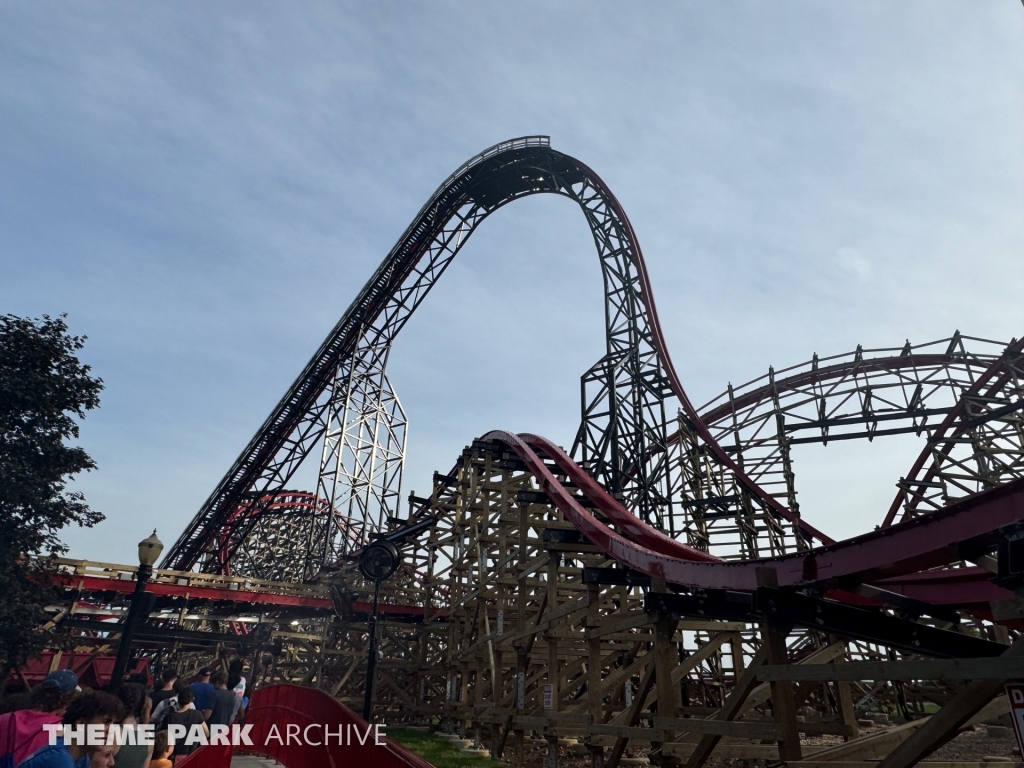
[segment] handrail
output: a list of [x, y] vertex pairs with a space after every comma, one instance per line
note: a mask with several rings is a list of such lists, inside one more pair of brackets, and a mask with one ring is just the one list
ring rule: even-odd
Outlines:
[[[180, 586], [217, 588], [232, 591], [261, 592], [308, 597], [330, 598], [329, 592], [323, 585], [276, 581], [238, 576], [228, 576], [158, 568], [149, 579], [150, 583], [162, 583]], [[106, 578], [115, 581], [134, 581], [139, 566], [63, 558], [54, 558], [58, 574], [69, 578], [80, 577]]]

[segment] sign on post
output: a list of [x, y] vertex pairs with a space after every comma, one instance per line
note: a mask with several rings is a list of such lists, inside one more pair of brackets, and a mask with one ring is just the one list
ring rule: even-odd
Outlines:
[[544, 684], [543, 691], [543, 706], [544, 710], [551, 710], [554, 708], [553, 695], [553, 684]]
[[1024, 684], [1007, 684], [1005, 687], [1008, 701], [1010, 705], [1014, 729], [1019, 747], [1024, 754]]

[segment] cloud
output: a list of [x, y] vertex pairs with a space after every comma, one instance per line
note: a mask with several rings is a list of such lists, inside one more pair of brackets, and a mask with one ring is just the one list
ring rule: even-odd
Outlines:
[[855, 277], [862, 282], [866, 282], [871, 278], [872, 272], [872, 266], [869, 260], [860, 253], [857, 249], [847, 246], [843, 246], [837, 250], [836, 255], [837, 262], [843, 271]]
[[[613, 2], [413, 3], [310, 2], [295, 7], [263, 2], [77, 5], [40, 0], [0, 6], [0, 307], [25, 316], [67, 311], [73, 331], [90, 335], [83, 356], [108, 383], [101, 409], [86, 420], [81, 438], [100, 468], [75, 484], [110, 521], [92, 531], [68, 531], [74, 555], [124, 562], [159, 517], [165, 542], [181, 532], [434, 188], [465, 159], [503, 139], [539, 132], [596, 170], [619, 198], [642, 243], [666, 337], [691, 399], [704, 403], [727, 386], [821, 354], [946, 336], [955, 329], [989, 338], [1019, 337], [1024, 321], [1017, 280], [991, 280], [991, 275], [1020, 275], [1024, 248], [1024, 160], [1021, 8], [1005, 2], [682, 2], [627, 7]], [[423, 492], [481, 430], [530, 429], [570, 445], [579, 417], [579, 376], [604, 349], [601, 275], [583, 216], [566, 201], [532, 197], [490, 217], [401, 333], [388, 370], [411, 419], [406, 487]], [[900, 470], [876, 461], [890, 488]]]

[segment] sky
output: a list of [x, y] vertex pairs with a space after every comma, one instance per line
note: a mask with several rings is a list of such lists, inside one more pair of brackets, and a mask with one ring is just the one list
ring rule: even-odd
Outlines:
[[[1006, 341], [1024, 332], [1024, 11], [1019, 0], [612, 2], [230, 2], [78, 3], [25, 0], [0, 4], [0, 312], [34, 317], [67, 313], [71, 331], [89, 337], [81, 356], [105, 382], [102, 405], [85, 420], [80, 440], [99, 468], [72, 483], [107, 520], [95, 528], [64, 531], [73, 557], [134, 563], [136, 543], [155, 527], [167, 545], [177, 537], [433, 190], [468, 157], [507, 138], [539, 133], [598, 172], [622, 203], [643, 246], [665, 335], [691, 401], [705, 403], [727, 387], [819, 355], [967, 334]], [[579, 421], [579, 377], [603, 352], [603, 302], [599, 268], [585, 220], [572, 202], [545, 194], [503, 208], [480, 227], [395, 342], [388, 373], [411, 420], [405, 490], [428, 491], [432, 470], [448, 470], [464, 445], [491, 429], [535, 432], [569, 446]], [[833, 536], [861, 533], [878, 523], [921, 444], [899, 438], [803, 450], [795, 456], [802, 515]]]

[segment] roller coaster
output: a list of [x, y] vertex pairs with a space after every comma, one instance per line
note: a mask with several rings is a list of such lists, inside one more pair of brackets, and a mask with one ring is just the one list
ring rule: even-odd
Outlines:
[[[1024, 546], [1024, 341], [996, 342], [955, 333], [939, 341], [849, 352], [774, 370], [695, 408], [670, 357], [638, 239], [621, 205], [595, 171], [538, 135], [499, 143], [462, 164], [434, 192], [173, 546], [160, 567], [162, 589], [148, 623], [184, 638], [211, 631], [262, 658], [262, 678], [302, 683], [352, 703], [365, 691], [371, 586], [356, 568], [361, 551], [382, 539], [401, 551], [401, 565], [380, 594], [380, 661], [374, 715], [391, 723], [436, 724], [519, 759], [536, 739], [554, 766], [570, 741], [596, 765], [615, 766], [634, 748], [662, 764], [703, 765], [709, 758], [778, 761], [804, 765], [880, 760], [884, 766], [913, 765], [973, 721], [999, 715], [1001, 684], [1023, 676]], [[386, 373], [392, 342], [481, 222], [505, 204], [544, 192], [576, 201], [592, 232], [604, 286], [605, 354], [581, 376], [581, 423], [569, 450], [539, 436], [494, 430], [472, 441], [447, 471], [435, 472], [430, 495], [402, 497], [407, 418]], [[868, 446], [896, 434], [916, 436], [922, 446], [915, 462], [893, 478], [897, 488], [889, 508], [863, 511], [866, 533], [838, 542], [817, 527], [799, 502], [793, 446], [857, 440]], [[860, 732], [868, 710], [905, 723], [876, 734]], [[293, 490], [302, 476], [316, 477], [316, 488]]]

